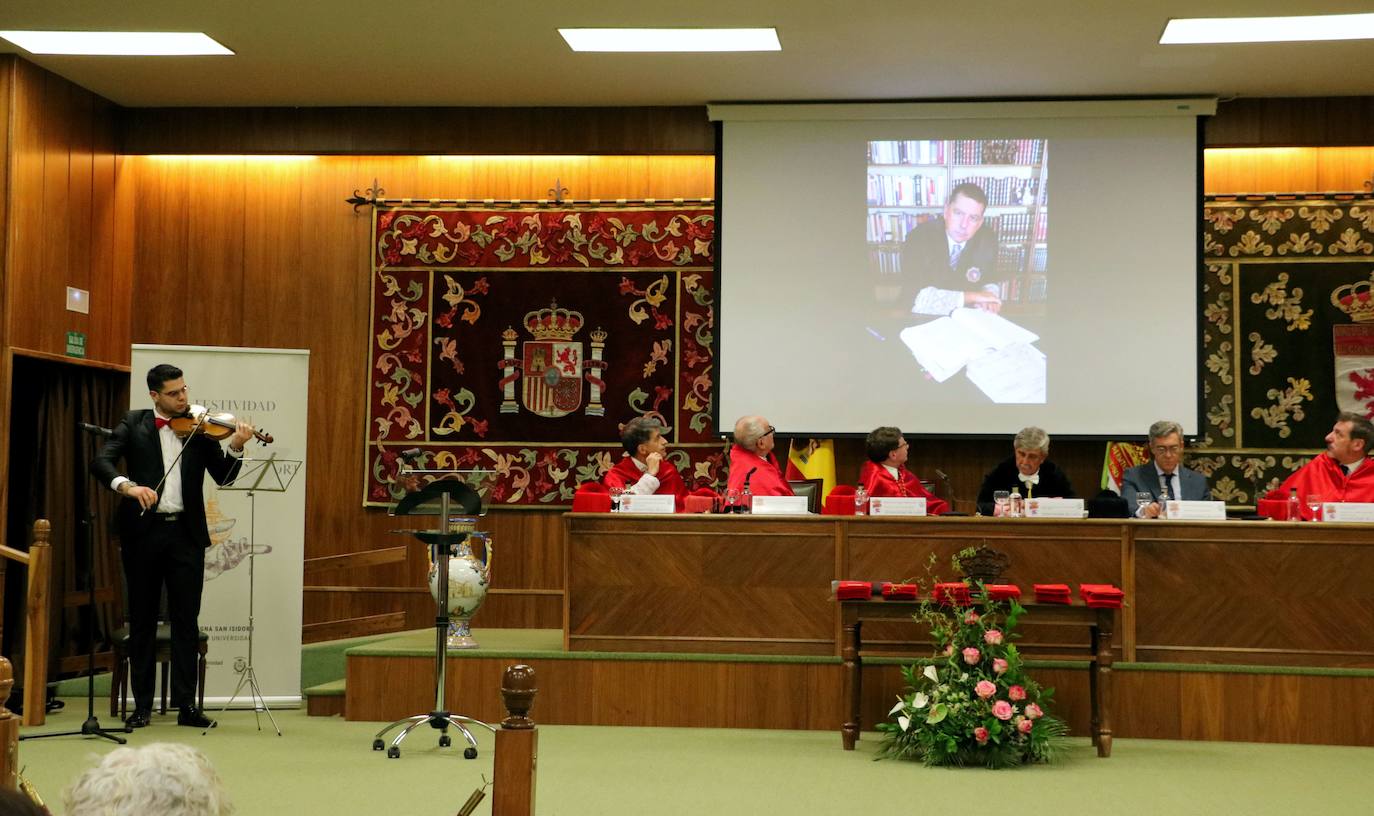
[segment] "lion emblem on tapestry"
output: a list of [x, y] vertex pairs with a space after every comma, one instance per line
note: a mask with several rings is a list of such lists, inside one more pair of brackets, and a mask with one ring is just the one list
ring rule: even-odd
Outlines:
[[721, 445], [710, 433], [714, 377], [714, 211], [712, 205], [519, 207], [483, 204], [479, 207], [379, 207], [374, 215], [364, 504], [393, 503], [403, 492], [396, 480], [399, 451], [419, 447], [419, 468], [467, 470], [490, 504], [513, 506], [569, 505], [577, 484], [598, 478], [618, 461], [620, 426], [634, 416], [651, 416], [660, 422], [673, 446], [671, 458], [690, 483], [716, 485], [723, 468]]

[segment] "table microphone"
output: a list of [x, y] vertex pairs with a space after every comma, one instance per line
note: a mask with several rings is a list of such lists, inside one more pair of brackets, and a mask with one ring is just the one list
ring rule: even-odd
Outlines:
[[422, 455], [423, 451], [421, 447], [414, 447], [401, 451], [398, 455], [400, 460], [408, 463], [412, 463], [415, 461]]
[[945, 486], [950, 506], [950, 511], [944, 515], [953, 516], [963, 516], [968, 514], [955, 511], [956, 501], [950, 477], [945, 472], [936, 467], [935, 473]]

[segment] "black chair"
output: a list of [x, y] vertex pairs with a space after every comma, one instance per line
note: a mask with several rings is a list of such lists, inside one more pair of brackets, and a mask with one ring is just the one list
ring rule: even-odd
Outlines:
[[811, 513], [819, 513], [823, 487], [823, 479], [809, 479], [807, 480], [789, 480], [789, 484], [795, 496], [804, 496], [807, 500], [807, 510]]

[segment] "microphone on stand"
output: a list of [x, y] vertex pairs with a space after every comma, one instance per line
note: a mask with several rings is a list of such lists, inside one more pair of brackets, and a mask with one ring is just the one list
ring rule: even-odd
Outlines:
[[944, 515], [952, 516], [964, 516], [968, 514], [956, 511], [956, 501], [950, 477], [943, 470], [936, 468], [935, 473], [945, 486], [946, 493], [950, 507], [950, 511]]
[[79, 430], [97, 436], [108, 438], [113, 437], [113, 430], [111, 429], [88, 423], [78, 421], [76, 424]]
[[736, 508], [736, 513], [746, 514], [751, 513], [751, 499], [750, 482], [752, 477], [759, 467], [755, 466], [748, 471], [743, 482], [740, 500], [740, 504]]

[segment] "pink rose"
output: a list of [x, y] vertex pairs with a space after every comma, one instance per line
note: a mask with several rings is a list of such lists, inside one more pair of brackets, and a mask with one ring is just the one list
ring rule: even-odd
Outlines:
[[978, 614], [971, 610], [966, 613], [964, 620], [964, 624], [971, 625], [977, 623], [980, 619]]
[[1033, 721], [1029, 719], [1022, 719], [1017, 725], [1018, 731], [1023, 734], [1028, 734], [1031, 732], [1033, 725]]
[[965, 663], [970, 665], [974, 665], [978, 663], [981, 657], [981, 653], [977, 648], [971, 647], [962, 649], [962, 656]]
[[1043, 711], [1036, 703], [1031, 703], [1025, 708], [1026, 716], [1030, 719], [1037, 719], [1043, 716]]
[[979, 727], [975, 728], [973, 733], [978, 744], [982, 745], [986, 744], [990, 736], [988, 730], [984, 727]]
[[998, 719], [1005, 721], [1009, 720], [1013, 715], [1014, 710], [1010, 703], [1004, 700], [997, 700], [992, 707], [992, 713]]
[[991, 629], [984, 632], [984, 640], [987, 645], [999, 645], [1003, 643], [1003, 633], [999, 630]]
[[975, 692], [979, 698], [986, 700], [991, 698], [996, 692], [996, 687], [992, 682], [985, 680], [980, 680], [975, 687]]
[[1013, 701], [1018, 701], [1023, 700], [1027, 697], [1024, 688], [1018, 685], [1012, 685], [1008, 690], [1008, 698]]
[[994, 673], [999, 675], [1005, 673], [1008, 669], [1008, 663], [1005, 659], [999, 658], [994, 658], [992, 666]]

